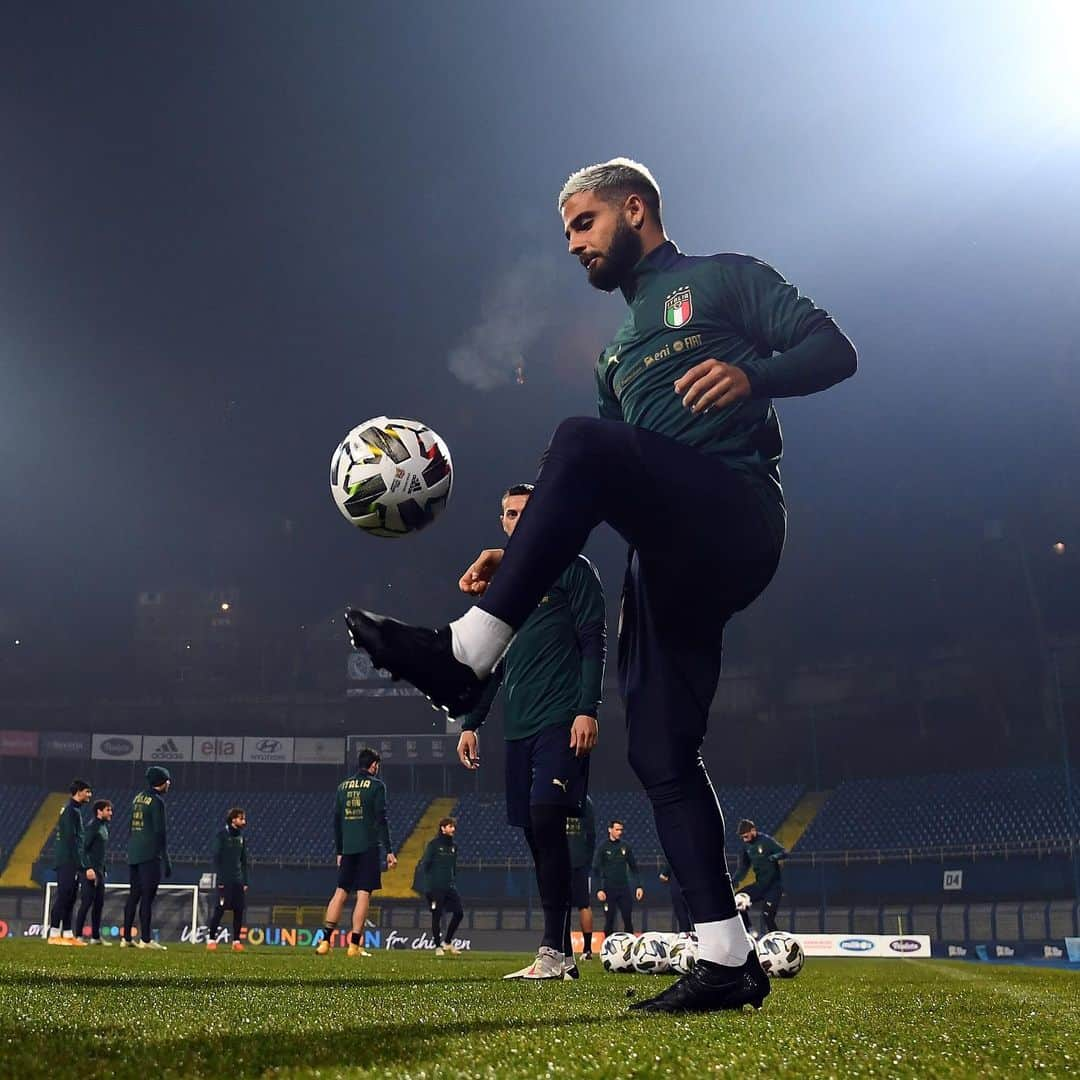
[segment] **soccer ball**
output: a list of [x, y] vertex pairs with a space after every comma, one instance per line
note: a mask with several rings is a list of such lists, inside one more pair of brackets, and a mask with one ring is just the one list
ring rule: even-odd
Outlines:
[[670, 971], [667, 943], [663, 934], [652, 932], [646, 932], [636, 939], [631, 947], [630, 958], [634, 970], [639, 973], [664, 973]]
[[698, 946], [696, 939], [690, 936], [678, 935], [674, 941], [668, 946], [668, 959], [671, 971], [681, 975], [688, 974], [696, 962]]
[[632, 934], [621, 932], [606, 937], [601, 948], [601, 962], [605, 971], [612, 972], [630, 972], [634, 970], [631, 953], [636, 940]]
[[744, 892], [739, 892], [734, 895], [735, 904], [738, 912], [743, 912], [747, 910], [751, 907], [751, 900], [748, 894]]
[[453, 475], [452, 461], [447, 445], [434, 431], [418, 421], [380, 416], [356, 426], [344, 439], [333, 454], [330, 469], [330, 489], [339, 510], [351, 524], [373, 535], [385, 537], [397, 537], [420, 530], [430, 523], [445, 506], [451, 494]]
[[785, 978], [793, 978], [801, 971], [805, 960], [805, 953], [797, 939], [793, 935], [783, 932], [775, 931], [767, 934], [758, 941], [756, 946], [759, 960], [763, 969], [770, 977]]

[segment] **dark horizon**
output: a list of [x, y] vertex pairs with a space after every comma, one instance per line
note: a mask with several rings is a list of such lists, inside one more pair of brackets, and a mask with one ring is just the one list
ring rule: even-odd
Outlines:
[[[498, 541], [497, 497], [506, 485], [528, 478], [559, 419], [595, 411], [591, 363], [622, 317], [622, 298], [592, 293], [565, 252], [553, 201], [565, 175], [581, 165], [624, 152], [650, 165], [662, 183], [668, 235], [686, 251], [744, 250], [765, 259], [831, 312], [860, 349], [860, 376], [822, 396], [780, 401], [790, 533], [782, 569], [768, 595], [728, 629], [730, 665], [798, 667], [860, 653], [919, 656], [996, 637], [1032, 649], [1032, 598], [1051, 637], [1080, 635], [1080, 441], [1075, 284], [1080, 236], [1078, 114], [1055, 78], [1068, 76], [1054, 13], [1003, 9], [994, 25], [967, 9], [918, 5], [882, 15], [842, 2], [816, 13], [690, 4], [682, 24], [634, 3], [619, 22], [565, 3], [526, 13], [487, 3], [421, 12], [382, 5], [197, 4], [179, 8], [19, 6], [5, 21], [0, 129], [8, 153], [0, 213], [7, 242], [0, 279], [4, 458], [0, 632], [9, 667], [15, 647], [57, 657], [53, 685], [116, 661], [133, 637], [137, 594], [179, 588], [237, 590], [238, 615], [276, 635], [328, 620], [348, 602], [375, 603], [404, 617], [438, 623], [462, 608], [454, 582], [477, 549]], [[351, 426], [378, 413], [421, 417], [449, 442], [457, 471], [453, 504], [428, 532], [395, 542], [354, 535], [335, 511], [324, 482], [330, 451]], [[623, 562], [622, 542], [601, 529], [586, 549], [600, 567], [614, 621]]]

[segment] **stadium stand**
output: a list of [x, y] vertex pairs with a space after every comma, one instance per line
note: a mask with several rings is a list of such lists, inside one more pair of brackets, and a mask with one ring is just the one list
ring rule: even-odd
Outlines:
[[[312, 793], [215, 791], [174, 791], [167, 795], [169, 850], [174, 860], [187, 861], [208, 860], [213, 834], [224, 825], [225, 813], [233, 804], [245, 808], [249, 823], [246, 834], [253, 861], [309, 862], [325, 863], [333, 861], [333, 790]], [[392, 842], [398, 847], [412, 831], [431, 798], [423, 794], [390, 792], [388, 814]], [[95, 791], [94, 799], [110, 799], [114, 805], [114, 817], [110, 827], [109, 860], [123, 863], [129, 837], [129, 809], [133, 791]], [[26, 789], [27, 806], [32, 802], [27, 796], [32, 791], [37, 807], [45, 793], [35, 789]], [[43, 855], [50, 849], [45, 845]]]
[[47, 793], [38, 787], [11, 785], [3, 785], [0, 789], [0, 869], [2, 869], [8, 858], [26, 830]]
[[[457, 842], [460, 862], [511, 860], [522, 861], [531, 858], [521, 829], [510, 828], [506, 821], [505, 800], [502, 795], [472, 794], [461, 797], [453, 814], [458, 820]], [[740, 817], [750, 817], [766, 832], [775, 832], [804, 790], [799, 784], [751, 788], [718, 788], [717, 793], [728, 824], [727, 849], [732, 852], [738, 850], [738, 839], [734, 835], [734, 825]], [[626, 838], [633, 848], [639, 860], [650, 865], [663, 857], [654, 824], [651, 805], [642, 791], [597, 792], [592, 796], [596, 809], [598, 841], [605, 836], [606, 823], [617, 816], [624, 822]]]
[[1062, 840], [1070, 835], [1067, 797], [1062, 770], [1053, 768], [1012, 768], [959, 774], [941, 774], [888, 779], [854, 780], [841, 784], [797, 844], [797, 850], [814, 851], [869, 850], [899, 848], [932, 848], [1033, 842], [1037, 840]]

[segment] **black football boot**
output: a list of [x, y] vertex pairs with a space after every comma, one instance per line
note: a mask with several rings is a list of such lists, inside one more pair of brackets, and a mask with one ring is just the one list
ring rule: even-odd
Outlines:
[[653, 998], [631, 1004], [630, 1009], [645, 1012], [681, 1012], [741, 1009], [747, 1003], [759, 1009], [770, 990], [769, 981], [758, 960], [756, 952], [752, 949], [743, 965], [739, 967], [724, 966], [708, 961], [698, 960], [690, 972]]
[[386, 670], [396, 679], [403, 679], [417, 688], [437, 707], [454, 717], [465, 716], [479, 701], [484, 684], [469, 667], [453, 656], [450, 627], [434, 630], [409, 625], [384, 616], [357, 609], [347, 609], [345, 619], [351, 644], [356, 650], [367, 652], [376, 667]]

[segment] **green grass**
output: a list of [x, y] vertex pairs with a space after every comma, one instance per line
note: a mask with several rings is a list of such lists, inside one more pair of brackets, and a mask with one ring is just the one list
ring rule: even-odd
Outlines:
[[809, 962], [798, 979], [776, 984], [762, 1011], [672, 1018], [628, 1014], [628, 989], [644, 996], [666, 985], [668, 978], [606, 975], [593, 963], [579, 983], [505, 983], [498, 977], [524, 960], [496, 953], [445, 959], [399, 951], [351, 961], [340, 952], [323, 959], [301, 950], [257, 948], [240, 955], [174, 945], [168, 953], [51, 949], [39, 941], [0, 942], [0, 1078], [305, 1077], [483, 1078], [780, 1076], [892, 1077], [1077, 1075], [1080, 1070], [1080, 977], [1067, 971], [916, 960], [821, 960]]

